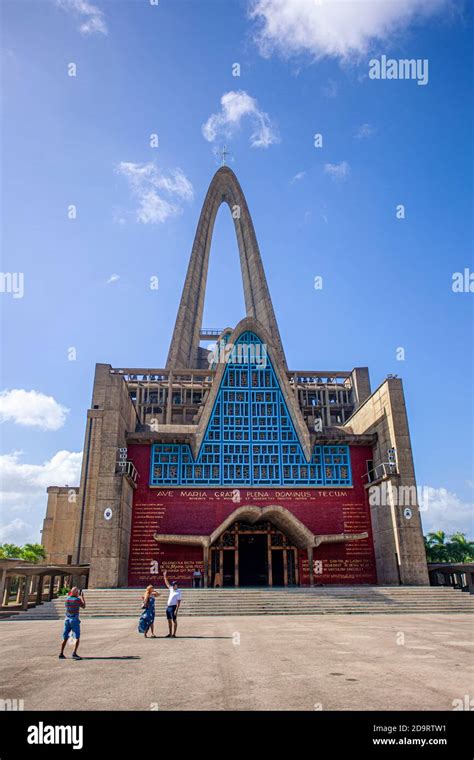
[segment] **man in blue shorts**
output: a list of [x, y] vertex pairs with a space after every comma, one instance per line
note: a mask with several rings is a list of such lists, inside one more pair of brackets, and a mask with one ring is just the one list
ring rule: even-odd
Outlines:
[[181, 592], [178, 588], [178, 585], [176, 581], [170, 583], [167, 578], [167, 573], [165, 570], [164, 575], [164, 581], [169, 590], [169, 593], [166, 611], [166, 616], [168, 621], [169, 631], [167, 637], [176, 637], [177, 625], [177, 615], [181, 601]]
[[73, 659], [78, 660], [82, 659], [77, 653], [80, 637], [80, 620], [79, 615], [80, 609], [86, 607], [83, 592], [78, 589], [78, 587], [73, 587], [66, 598], [65, 602], [66, 614], [64, 622], [63, 639], [59, 659], [65, 659], [64, 651], [71, 631], [75, 638], [75, 644], [72, 656]]

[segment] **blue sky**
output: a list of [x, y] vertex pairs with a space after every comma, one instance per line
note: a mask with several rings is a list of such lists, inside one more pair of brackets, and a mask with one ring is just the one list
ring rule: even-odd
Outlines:
[[[398, 0], [394, 3], [328, 2], [304, 8], [305, 0], [210, 1], [161, 0], [156, 7], [148, 1], [4, 0], [2, 7], [2, 271], [25, 273], [23, 298], [0, 292], [3, 321], [2, 415], [3, 504], [0, 540], [37, 540], [46, 502], [45, 486], [76, 482], [95, 363], [155, 367], [164, 366], [200, 209], [217, 162], [213, 151], [225, 142], [250, 207], [289, 364], [292, 369], [345, 369], [369, 365], [373, 389], [391, 372], [403, 376], [419, 486], [429, 488], [430, 506], [423, 516], [424, 528], [469, 531], [473, 489], [472, 293], [452, 291], [452, 273], [472, 269], [472, 14], [468, 3], [446, 0]], [[213, 239], [204, 326], [232, 326], [245, 316], [238, 257], [230, 215], [222, 206]], [[373, 80], [368, 77], [370, 59], [382, 56], [429, 60], [429, 80], [425, 86], [412, 79]], [[405, 219], [396, 219], [396, 205], [405, 205]], [[314, 290], [314, 277], [323, 276], [323, 290]], [[152, 275], [159, 277], [159, 290], [148, 287]], [[77, 219], [67, 218], [70, 204], [76, 205]], [[150, 134], [158, 134], [159, 147], [150, 147]], [[323, 147], [313, 146], [316, 132], [323, 136]], [[399, 346], [405, 349], [405, 361], [396, 360]], [[76, 77], [67, 76], [70, 63], [76, 65]], [[240, 64], [240, 77], [232, 76], [234, 63]]]

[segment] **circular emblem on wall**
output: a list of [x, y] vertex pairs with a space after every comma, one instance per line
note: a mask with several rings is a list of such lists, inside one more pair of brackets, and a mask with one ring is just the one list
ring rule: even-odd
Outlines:
[[411, 519], [412, 515], [413, 514], [411, 509], [408, 507], [406, 508], [405, 508], [403, 513], [406, 520], [407, 518], [407, 520]]
[[113, 513], [111, 508], [109, 507], [104, 510], [104, 517], [106, 520], [110, 520], [112, 517]]

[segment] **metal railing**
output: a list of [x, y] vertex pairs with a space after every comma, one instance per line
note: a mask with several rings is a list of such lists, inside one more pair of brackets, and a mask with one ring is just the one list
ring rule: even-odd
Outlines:
[[201, 339], [205, 339], [209, 337], [211, 338], [215, 338], [219, 337], [222, 333], [224, 329], [225, 328], [205, 328], [200, 330], [200, 337]]
[[389, 477], [390, 475], [394, 475], [399, 474], [397, 466], [395, 463], [383, 462], [377, 465], [372, 469], [365, 473], [364, 472], [363, 478], [367, 480], [368, 484]]
[[133, 463], [129, 460], [117, 462], [116, 470], [117, 472], [126, 476], [136, 485], [139, 475]]

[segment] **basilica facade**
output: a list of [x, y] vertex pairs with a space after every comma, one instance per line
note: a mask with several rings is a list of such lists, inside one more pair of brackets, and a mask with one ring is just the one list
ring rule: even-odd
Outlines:
[[[114, 368], [107, 364], [96, 364], [91, 406], [87, 415], [80, 487], [50, 486], [42, 539], [50, 563], [89, 564], [91, 587], [145, 586], [165, 569], [184, 587], [197, 579], [205, 587], [428, 584], [428, 578], [402, 379], [390, 375], [372, 391], [367, 367], [336, 371], [288, 368], [249, 209], [237, 178], [230, 168], [223, 165], [214, 175], [203, 204], [166, 364], [156, 368]], [[215, 217], [222, 202], [230, 207], [238, 242], [246, 311], [238, 325], [222, 328], [206, 328], [202, 322], [210, 248]], [[212, 351], [201, 344], [213, 342]]]

